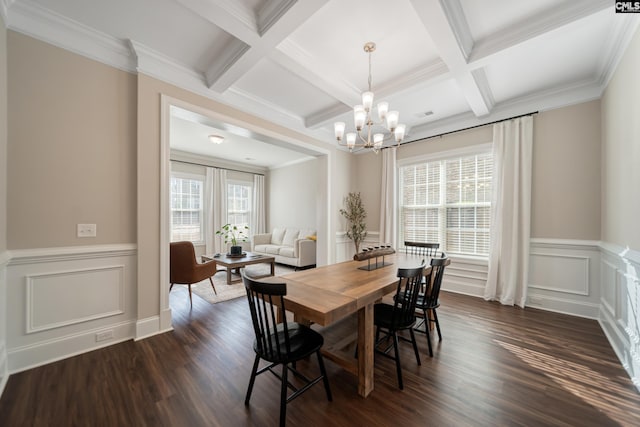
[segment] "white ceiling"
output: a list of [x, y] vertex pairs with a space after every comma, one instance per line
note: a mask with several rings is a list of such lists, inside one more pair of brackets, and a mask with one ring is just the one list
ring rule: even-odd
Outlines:
[[[362, 45], [371, 40], [378, 45], [372, 57], [373, 90], [377, 100], [387, 100], [408, 127], [408, 141], [526, 113], [554, 108], [599, 98], [640, 19], [638, 14], [616, 14], [613, 1], [601, 0], [276, 0], [1, 0], [0, 10], [8, 27], [128, 71], [137, 70], [334, 145], [333, 121], [343, 121], [353, 129], [351, 107], [359, 102], [361, 92], [367, 89], [368, 60]], [[187, 131], [188, 124], [175, 125]], [[272, 167], [272, 160], [263, 163]]]

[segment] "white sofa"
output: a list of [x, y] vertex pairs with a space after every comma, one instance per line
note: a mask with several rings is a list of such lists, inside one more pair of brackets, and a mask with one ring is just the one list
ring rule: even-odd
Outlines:
[[265, 255], [274, 256], [276, 262], [297, 267], [304, 267], [315, 266], [316, 262], [316, 243], [315, 238], [316, 234], [315, 230], [308, 229], [288, 228], [274, 228], [271, 233], [259, 234], [254, 235], [252, 243], [253, 247], [252, 252]]

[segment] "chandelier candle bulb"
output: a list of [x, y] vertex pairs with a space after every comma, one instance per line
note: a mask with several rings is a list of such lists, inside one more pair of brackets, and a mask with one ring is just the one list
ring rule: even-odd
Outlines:
[[404, 137], [406, 128], [406, 125], [402, 124], [399, 124], [395, 129], [394, 133], [396, 142], [398, 142], [398, 143], [402, 141]]
[[366, 112], [370, 112], [373, 104], [373, 100], [374, 96], [373, 92], [367, 91], [362, 94], [362, 102], [364, 109]]
[[334, 125], [335, 137], [339, 142], [342, 138], [344, 134], [345, 127], [345, 123], [343, 122], [335, 122]]
[[386, 117], [387, 123], [387, 128], [392, 131], [394, 131], [398, 124], [399, 116], [399, 112], [397, 111], [391, 111], [389, 112], [388, 112]]
[[382, 122], [385, 120], [388, 110], [389, 106], [388, 102], [379, 102], [377, 106], [379, 120]]
[[347, 145], [350, 150], [351, 150], [354, 148], [357, 135], [356, 133], [352, 132], [348, 133], [347, 133], [346, 137], [347, 141]]

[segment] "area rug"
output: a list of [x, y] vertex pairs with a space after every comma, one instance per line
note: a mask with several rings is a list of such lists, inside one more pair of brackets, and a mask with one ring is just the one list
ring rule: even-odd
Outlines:
[[[192, 286], [192, 292], [212, 304], [241, 297], [246, 296], [244, 285], [241, 281], [228, 285], [226, 281], [227, 277], [226, 271], [220, 271], [213, 276], [213, 280], [217, 293], [215, 294], [208, 279], [200, 282]], [[250, 276], [260, 276], [270, 274], [270, 264], [255, 264], [245, 267], [246, 273]], [[275, 271], [275, 275], [283, 275], [295, 271], [293, 267], [285, 266], [286, 265], [276, 264]], [[240, 275], [232, 274], [233, 279], [239, 279]]]

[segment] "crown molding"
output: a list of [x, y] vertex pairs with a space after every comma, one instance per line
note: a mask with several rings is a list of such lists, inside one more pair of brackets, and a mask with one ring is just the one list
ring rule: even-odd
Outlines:
[[618, 23], [610, 35], [606, 43], [606, 56], [601, 57], [599, 68], [599, 85], [604, 90], [612, 77], [620, 61], [624, 55], [636, 31], [640, 25], [640, 16], [633, 14], [624, 14], [619, 17]]
[[128, 40], [131, 51], [137, 60], [136, 63], [136, 70], [141, 73], [166, 81], [174, 83], [179, 86], [184, 87], [198, 87], [206, 90], [205, 81], [204, 76], [188, 67], [177, 62], [163, 54], [133, 40]]
[[561, 86], [523, 96], [519, 98], [496, 104], [490, 114], [479, 118], [471, 112], [467, 112], [412, 127], [411, 142], [435, 136], [444, 133], [453, 132], [475, 126], [479, 126], [512, 117], [537, 111], [551, 110], [594, 100], [600, 98], [602, 90], [595, 79], [589, 79], [567, 86]]
[[94, 60], [128, 72], [135, 72], [135, 60], [125, 41], [117, 39], [51, 11], [29, 0], [14, 1], [10, 0], [4, 0], [7, 10], [7, 19], [4, 24], [10, 29], [19, 32]]

